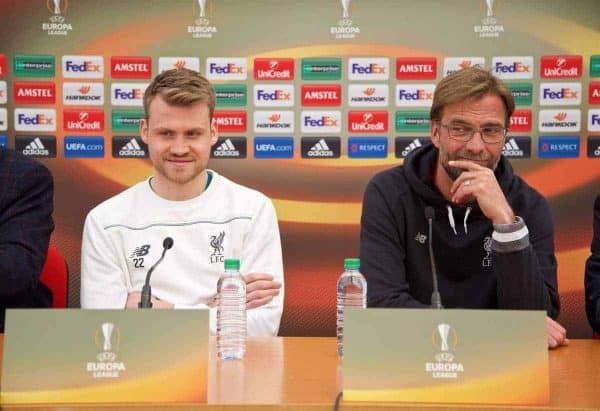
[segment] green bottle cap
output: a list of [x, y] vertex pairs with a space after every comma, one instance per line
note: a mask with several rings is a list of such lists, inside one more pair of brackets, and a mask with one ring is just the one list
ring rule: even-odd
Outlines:
[[360, 259], [358, 258], [346, 258], [344, 261], [344, 268], [347, 270], [358, 270], [360, 267]]
[[238, 259], [225, 259], [224, 264], [225, 271], [226, 270], [239, 270], [240, 266], [240, 260]]

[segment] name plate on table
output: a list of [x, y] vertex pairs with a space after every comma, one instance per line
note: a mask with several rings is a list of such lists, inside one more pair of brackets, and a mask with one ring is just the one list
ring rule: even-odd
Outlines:
[[425, 309], [348, 309], [345, 314], [343, 376], [343, 401], [413, 402], [543, 405], [549, 403], [549, 375], [545, 312], [541, 311], [465, 310], [453, 309], [438, 310]]
[[208, 310], [21, 310], [7, 310], [6, 317], [0, 403], [5, 404], [28, 403], [104, 403], [127, 402], [172, 402], [205, 403], [207, 398], [209, 326]]

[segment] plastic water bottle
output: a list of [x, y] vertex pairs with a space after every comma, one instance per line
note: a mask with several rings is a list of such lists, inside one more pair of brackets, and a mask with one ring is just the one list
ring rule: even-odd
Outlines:
[[343, 357], [344, 312], [348, 308], [366, 308], [366, 301], [367, 285], [366, 280], [363, 275], [359, 272], [360, 264], [360, 259], [356, 258], [348, 258], [344, 260], [344, 271], [338, 280], [337, 285], [337, 342], [338, 354]]
[[217, 286], [218, 297], [217, 320], [217, 351], [219, 359], [243, 359], [246, 348], [246, 284], [239, 272], [240, 262], [238, 259], [225, 259], [224, 265], [225, 269], [224, 273], [219, 280]]

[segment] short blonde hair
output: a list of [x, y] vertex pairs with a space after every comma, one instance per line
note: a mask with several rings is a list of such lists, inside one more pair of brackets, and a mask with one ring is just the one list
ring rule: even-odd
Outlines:
[[146, 118], [149, 118], [149, 108], [150, 104], [156, 95], [160, 95], [168, 104], [176, 106], [190, 106], [199, 103], [207, 103], [209, 110], [209, 119], [212, 120], [216, 100], [213, 88], [209, 81], [201, 74], [193, 70], [183, 68], [179, 69], [173, 69], [165, 71], [155, 77], [144, 92], [143, 104]]

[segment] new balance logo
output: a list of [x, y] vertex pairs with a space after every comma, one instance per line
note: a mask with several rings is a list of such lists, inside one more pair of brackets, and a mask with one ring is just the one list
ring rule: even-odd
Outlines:
[[149, 254], [149, 249], [150, 251], [151, 246], [150, 244], [146, 244], [135, 248], [129, 257], [133, 262], [135, 268], [144, 268], [144, 259], [143, 257]]
[[142, 257], [148, 254], [151, 247], [151, 245], [147, 244], [135, 248], [129, 257], [129, 258], [138, 257]]
[[37, 137], [25, 147], [23, 151], [23, 155], [38, 156], [48, 156], [50, 151], [46, 149], [39, 137]]

